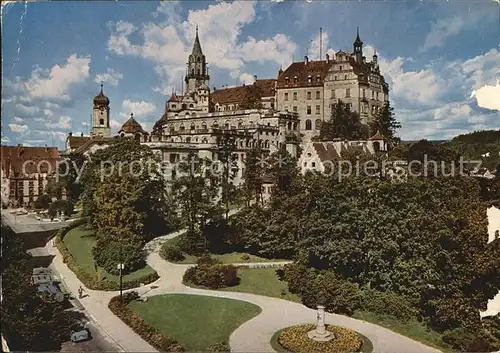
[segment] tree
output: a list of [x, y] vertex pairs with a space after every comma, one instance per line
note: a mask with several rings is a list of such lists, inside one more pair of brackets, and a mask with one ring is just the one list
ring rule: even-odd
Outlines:
[[1, 230], [2, 252], [1, 268], [2, 286], [2, 303], [1, 310], [3, 327], [2, 331], [6, 336], [11, 350], [19, 351], [60, 351], [61, 343], [69, 340], [71, 330], [81, 328], [82, 312], [68, 311], [58, 302], [46, 295], [38, 292], [35, 286], [31, 284], [31, 268], [28, 262], [30, 258], [21, 240], [13, 233], [11, 229], [2, 225]]
[[64, 162], [60, 164], [58, 172], [59, 176], [59, 183], [66, 191], [68, 201], [75, 205], [83, 191], [83, 185], [80, 179], [82, 175], [83, 171], [86, 166], [88, 162], [86, 156], [81, 153], [72, 152], [67, 157]]
[[173, 197], [178, 207], [182, 221], [182, 225], [188, 228], [187, 237], [189, 244], [185, 249], [193, 253], [205, 252], [207, 243], [200, 231], [205, 225], [209, 219], [217, 218], [221, 215], [221, 211], [217, 201], [218, 194], [220, 187], [219, 178], [211, 173], [209, 169], [211, 165], [210, 161], [203, 159], [199, 159], [198, 156], [191, 152], [183, 162], [178, 167], [179, 175], [172, 183], [172, 189]]
[[177, 225], [175, 214], [166, 191], [166, 182], [160, 166], [160, 160], [149, 147], [139, 144], [131, 139], [124, 138], [115, 140], [107, 148], [96, 151], [92, 154], [81, 175], [81, 182], [83, 190], [82, 197], [83, 214], [87, 219], [91, 228], [97, 230], [99, 226], [97, 218], [99, 213], [94, 195], [100, 184], [104, 182], [111, 190], [114, 182], [122, 171], [134, 172], [128, 177], [137, 178], [140, 182], [141, 198], [135, 206], [144, 214], [143, 232], [148, 238], [164, 234]]
[[236, 140], [237, 136], [227, 131], [217, 137], [217, 141], [219, 161], [221, 161], [223, 170], [222, 171], [222, 176], [221, 180], [222, 188], [222, 201], [225, 207], [225, 215], [227, 220], [229, 213], [229, 204], [233, 199], [233, 194], [232, 183], [238, 171], [237, 159], [235, 154], [237, 141]]
[[388, 101], [375, 115], [373, 121], [371, 121], [369, 125], [370, 129], [370, 133], [374, 134], [378, 131], [384, 136], [392, 143], [394, 144], [396, 138], [395, 134], [397, 129], [401, 128], [401, 124], [397, 121], [394, 115], [393, 109]]
[[243, 102], [239, 105], [240, 109], [262, 109], [262, 90], [259, 85], [255, 81], [253, 85], [249, 85], [244, 87], [245, 91], [245, 101]]
[[350, 106], [340, 101], [332, 106], [332, 112], [330, 120], [322, 123], [320, 131], [320, 139], [325, 141], [332, 140], [335, 138], [344, 138], [349, 140], [366, 139], [368, 132], [366, 127], [360, 122], [359, 114], [354, 111], [351, 111]]
[[297, 167], [297, 160], [291, 156], [286, 149], [286, 145], [282, 145], [278, 151], [270, 155], [269, 162], [269, 166], [266, 171], [272, 176], [274, 186], [273, 191], [276, 196], [285, 194], [290, 195], [296, 192], [299, 187], [298, 183], [299, 175]]
[[51, 197], [50, 196], [46, 194], [41, 194], [37, 199], [34, 204], [34, 207], [37, 209], [48, 209], [50, 205], [51, 201]]
[[260, 147], [256, 147], [247, 152], [245, 162], [244, 179], [244, 183], [243, 187], [247, 202], [247, 206], [249, 206], [251, 201], [255, 200], [257, 204], [262, 203], [262, 187], [266, 164], [266, 157]]

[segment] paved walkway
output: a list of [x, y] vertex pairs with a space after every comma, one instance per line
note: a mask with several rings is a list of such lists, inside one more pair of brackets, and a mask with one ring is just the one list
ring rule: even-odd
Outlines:
[[[269, 342], [272, 336], [277, 330], [294, 324], [311, 323], [315, 322], [316, 312], [300, 304], [276, 298], [267, 297], [248, 293], [224, 292], [191, 288], [182, 284], [182, 278], [186, 269], [193, 265], [180, 265], [167, 262], [159, 256], [159, 248], [163, 241], [177, 236], [184, 231], [179, 231], [154, 240], [147, 245], [148, 252], [147, 263], [158, 272], [160, 279], [153, 283], [142, 288], [136, 289], [140, 295], [152, 296], [170, 293], [181, 293], [197, 295], [204, 295], [241, 300], [255, 304], [262, 308], [262, 312], [236, 329], [230, 337], [230, 344], [232, 352], [274, 352]], [[99, 323], [101, 327], [124, 351], [139, 352], [152, 352], [157, 351], [135, 333], [107, 308], [109, 300], [120, 292], [105, 292], [86, 289], [85, 293], [89, 295], [81, 300], [82, 304], [94, 320]], [[328, 324], [342, 325], [360, 332], [372, 341], [375, 353], [406, 353], [439, 352], [439, 351], [382, 327], [366, 322], [335, 314], [326, 314], [326, 320]], [[75, 275], [62, 261], [61, 253], [49, 242], [47, 246], [48, 252], [55, 255], [53, 264], [72, 293], [77, 293], [78, 287], [82, 284]], [[283, 265], [283, 263], [265, 263], [265, 265]]]

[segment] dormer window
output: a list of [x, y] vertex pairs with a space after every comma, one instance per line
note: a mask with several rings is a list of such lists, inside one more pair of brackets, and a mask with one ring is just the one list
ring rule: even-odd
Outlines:
[[288, 84], [289, 82], [289, 77], [285, 77], [285, 83]]
[[298, 81], [298, 77], [296, 76], [294, 76], [294, 83], [297, 83]]
[[317, 75], [316, 77], [316, 81], [319, 82], [320, 82], [321, 79], [320, 76], [321, 75]]
[[311, 83], [312, 82], [312, 78], [310, 74], [308, 77], [308, 83]]

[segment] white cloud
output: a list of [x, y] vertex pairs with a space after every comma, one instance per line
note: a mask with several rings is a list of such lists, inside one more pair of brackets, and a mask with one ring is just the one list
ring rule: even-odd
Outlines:
[[104, 82], [116, 87], [118, 84], [119, 80], [123, 79], [123, 74], [113, 69], [108, 68], [106, 72], [106, 73], [97, 74], [95, 78], [95, 82], [98, 83]]
[[21, 123], [25, 120], [23, 118], [19, 117], [14, 117], [14, 121], [17, 123]]
[[49, 109], [44, 109], [44, 115], [49, 116], [53, 116], [54, 114], [54, 112]]
[[17, 133], [23, 133], [27, 131], [28, 127], [27, 125], [21, 125], [12, 123], [8, 125], [10, 130]]
[[[143, 24], [139, 30], [130, 25], [125, 26], [144, 38], [142, 44], [132, 44], [129, 38], [130, 31], [124, 31], [117, 27], [125, 27], [124, 23], [117, 23], [108, 41], [108, 50], [114, 54], [137, 56], [153, 62], [156, 71], [162, 80], [162, 87], [156, 87], [155, 91], [171, 94], [171, 90], [167, 88], [173, 85], [179, 85], [181, 77], [185, 72], [185, 62], [191, 51], [195, 35], [195, 28], [198, 24], [200, 41], [209, 66], [229, 71], [233, 78], [238, 78], [246, 62], [263, 62], [274, 61], [277, 65], [291, 61], [292, 55], [296, 48], [296, 44], [283, 34], [278, 34], [271, 38], [258, 39], [251, 37], [241, 43], [240, 37], [243, 26], [252, 23], [255, 18], [255, 1], [227, 2], [221, 2], [209, 5], [207, 9], [197, 10], [190, 10], [186, 20], [182, 20], [179, 1], [162, 2], [154, 14], [156, 18], [155, 22]], [[164, 22], [159, 21], [159, 17], [167, 17]]]
[[152, 113], [156, 111], [156, 107], [155, 103], [143, 101], [143, 100], [139, 101], [125, 100], [122, 103], [122, 111], [125, 116], [129, 117], [132, 112], [135, 117], [139, 119]]
[[239, 78], [240, 82], [245, 84], [248, 85], [253, 84], [255, 81], [254, 75], [248, 73], [244, 73], [239, 76]]
[[70, 117], [66, 116], [61, 116], [57, 122], [54, 122], [46, 123], [46, 125], [45, 125], [47, 129], [70, 129], [71, 127], [71, 123], [72, 119]]
[[39, 112], [41, 110], [36, 106], [27, 106], [20, 103], [18, 103], [17, 105], [16, 103], [16, 108], [21, 112], [25, 114], [35, 114]]
[[[478, 106], [487, 109], [500, 111], [500, 80], [497, 80], [497, 85], [493, 86], [486, 85], [472, 92], [471, 97], [476, 97]], [[500, 124], [500, 117], [499, 119], [499, 126]]]
[[78, 57], [74, 54], [67, 58], [65, 65], [61, 66], [56, 64], [49, 70], [38, 67], [33, 70], [30, 78], [25, 84], [27, 90], [32, 98], [51, 98], [68, 100], [70, 98], [68, 91], [72, 85], [84, 81], [89, 75], [90, 57]]

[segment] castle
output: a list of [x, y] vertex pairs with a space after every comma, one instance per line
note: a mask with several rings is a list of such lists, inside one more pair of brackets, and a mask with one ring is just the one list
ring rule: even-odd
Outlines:
[[[236, 143], [234, 152], [239, 165], [239, 171], [234, 181], [235, 185], [239, 184], [244, 172], [244, 160], [246, 152], [252, 148], [260, 146], [264, 152], [272, 152], [285, 145], [293, 156], [296, 152], [296, 147], [292, 141], [302, 141], [304, 147], [313, 146], [312, 137], [319, 135], [321, 123], [330, 119], [332, 105], [341, 100], [361, 115], [361, 122], [367, 125], [388, 100], [389, 88], [380, 72], [376, 52], [368, 63], [363, 53], [363, 45], [358, 30], [351, 54], [339, 50], [331, 57], [326, 53], [325, 60], [313, 61], [306, 56], [302, 62], [294, 62], [285, 70], [280, 69], [276, 78], [255, 80], [254, 84], [210, 91], [208, 68], [196, 27], [196, 34], [192, 50], [187, 63], [185, 78], [185, 91], [180, 94], [173, 92], [165, 105], [165, 111], [150, 133], [146, 132], [132, 115], [123, 125], [116, 136], [111, 136], [109, 99], [105, 96], [101, 84], [101, 91], [94, 99], [92, 135], [88, 136], [68, 136], [66, 152], [90, 153], [100, 148], [105, 148], [111, 139], [123, 136], [133, 137], [137, 141], [150, 147], [164, 162], [173, 163], [180, 161], [192, 152], [203, 158], [218, 160], [219, 143], [222, 136], [232, 136]], [[370, 141], [342, 144], [347, 148], [351, 145], [365, 145], [368, 152], [387, 148], [383, 136], [375, 134]], [[378, 140], [374, 148], [373, 140]], [[327, 148], [318, 146], [314, 149]]]

